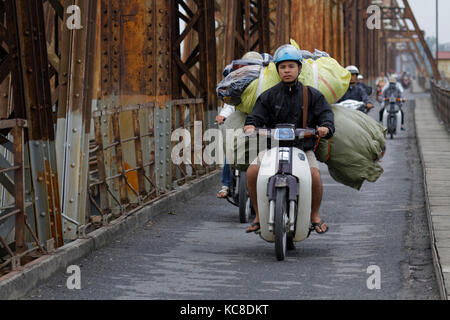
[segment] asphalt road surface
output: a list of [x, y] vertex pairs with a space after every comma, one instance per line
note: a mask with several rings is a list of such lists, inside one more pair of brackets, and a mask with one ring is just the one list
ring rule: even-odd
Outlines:
[[[77, 262], [81, 269], [81, 290], [70, 290], [65, 286], [68, 274], [60, 273], [28, 294], [24, 299], [145, 299], [244, 300], [364, 299], [440, 299], [431, 258], [427, 221], [425, 212], [421, 166], [416, 145], [412, 109], [407, 110], [406, 131], [387, 143], [388, 151], [382, 164], [386, 171], [376, 184], [366, 183], [359, 192], [334, 182], [323, 165], [324, 198], [321, 213], [331, 229], [326, 235], [312, 235], [307, 241], [297, 244], [297, 248], [282, 262], [276, 261], [273, 244], [267, 243], [254, 234], [245, 234], [247, 226], [239, 223], [237, 208], [215, 197], [220, 185], [212, 186], [209, 192], [186, 203], [181, 203], [175, 213], [161, 215], [134, 232]], [[381, 289], [369, 289], [367, 283], [371, 266], [378, 266], [380, 273]], [[370, 114], [377, 118], [378, 109]]]

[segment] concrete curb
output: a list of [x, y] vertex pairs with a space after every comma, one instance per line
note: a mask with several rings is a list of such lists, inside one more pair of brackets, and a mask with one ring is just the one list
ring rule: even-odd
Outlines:
[[[419, 153], [423, 169], [423, 176], [426, 204], [426, 208], [430, 232], [432, 256], [440, 293], [442, 300], [448, 300], [448, 293], [450, 289], [446, 283], [446, 275], [449, 276], [448, 270], [444, 271], [447, 267], [443, 265], [443, 261], [448, 259], [448, 249], [443, 251], [441, 240], [437, 239], [436, 234], [437, 229], [441, 227], [433, 213], [433, 208], [435, 204], [436, 191], [430, 186], [435, 178], [432, 177], [429, 169], [432, 165], [426, 153], [427, 143], [429, 144], [436, 132], [430, 132], [430, 128], [425, 123], [424, 114], [432, 115], [437, 119], [430, 120], [439, 125], [439, 121], [431, 102], [431, 98], [421, 98], [416, 100], [416, 107], [414, 111], [414, 118], [416, 129], [417, 141]], [[447, 223], [450, 222], [450, 216], [440, 217], [445, 219]], [[446, 184], [450, 187], [450, 181]], [[448, 205], [446, 211], [450, 208]]]
[[73, 263], [94, 251], [105, 247], [115, 239], [128, 233], [136, 229], [158, 215], [172, 211], [178, 204], [193, 198], [206, 191], [211, 187], [211, 185], [220, 181], [220, 172], [213, 172], [213, 173], [201, 178], [181, 187], [177, 190], [170, 193], [163, 198], [143, 208], [127, 217], [120, 218], [110, 223], [110, 225], [103, 227], [88, 234], [86, 239], [79, 239], [55, 251], [53, 254], [42, 257], [25, 266], [23, 270], [12, 272], [0, 279], [0, 300], [12, 300], [21, 298], [34, 288], [44, 282], [56, 273], [64, 270]]

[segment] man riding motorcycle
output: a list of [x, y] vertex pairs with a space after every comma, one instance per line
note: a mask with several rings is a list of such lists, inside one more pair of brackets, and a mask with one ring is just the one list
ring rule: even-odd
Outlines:
[[358, 68], [355, 66], [349, 66], [345, 68], [350, 72], [352, 76], [350, 81], [350, 85], [348, 90], [342, 98], [337, 102], [339, 103], [348, 100], [352, 100], [361, 101], [365, 103], [368, 110], [370, 110], [373, 108], [373, 104], [366, 92], [361, 86], [357, 84], [357, 78], [360, 73]]
[[372, 87], [371, 87], [364, 83], [364, 76], [360, 74], [360, 75], [357, 76], [357, 85], [361, 86], [366, 92], [369, 97], [371, 95], [373, 90]]
[[[403, 91], [399, 88], [399, 85], [397, 81], [397, 77], [395, 75], [391, 75], [390, 79], [389, 80], [389, 85], [384, 88], [382, 95], [383, 98], [388, 98], [393, 97], [397, 99], [402, 99], [402, 95]], [[404, 111], [403, 111], [401, 106], [400, 105], [400, 110], [402, 118], [401, 124], [402, 126], [400, 130], [405, 131], [404, 124]], [[386, 107], [387, 106], [383, 106], [384, 107], [380, 110], [379, 117], [381, 123], [383, 120], [383, 114]]]
[[[263, 93], [258, 99], [253, 109], [252, 114], [247, 117], [244, 129], [245, 134], [251, 134], [255, 129], [264, 127], [273, 128], [278, 124], [294, 124], [298, 129], [303, 127], [303, 95], [308, 94], [308, 106], [307, 127], [312, 128], [318, 127], [318, 135], [322, 138], [328, 139], [332, 137], [335, 131], [334, 122], [334, 115], [330, 106], [323, 95], [316, 89], [309, 87], [305, 87], [298, 81], [298, 77], [301, 72], [303, 58], [300, 50], [291, 45], [283, 45], [275, 53], [274, 60], [282, 82], [276, 86]], [[311, 222], [314, 229], [317, 233], [322, 234], [328, 231], [328, 227], [319, 216], [323, 188], [321, 180], [318, 162], [313, 151], [317, 138], [305, 140], [303, 148], [307, 155], [311, 169], [312, 179], [312, 195]], [[256, 215], [254, 222], [248, 229], [247, 233], [256, 232], [260, 229], [260, 225], [257, 198], [257, 182], [261, 161], [266, 151], [262, 151], [249, 167], [247, 173], [247, 187]]]
[[[232, 175], [231, 166], [227, 163], [225, 158], [221, 181], [222, 182], [222, 186], [217, 195], [218, 198], [224, 199], [228, 197], [230, 189], [230, 185], [232, 180]], [[223, 109], [216, 118], [216, 122], [220, 125], [224, 124], [225, 121], [229, 116], [235, 112], [235, 107], [231, 105], [225, 103]], [[263, 56], [257, 52], [251, 51], [243, 55], [242, 60], [250, 59], [259, 60], [263, 60]], [[231, 70], [224, 70], [224, 76], [228, 75]]]

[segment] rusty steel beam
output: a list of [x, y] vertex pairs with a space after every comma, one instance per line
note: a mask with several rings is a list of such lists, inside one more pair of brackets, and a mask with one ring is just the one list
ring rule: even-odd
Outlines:
[[238, 0], [234, 1], [227, 1], [227, 14], [225, 46], [225, 59], [227, 63], [239, 58], [245, 53], [251, 51], [257, 51], [262, 53], [270, 51], [270, 30], [269, 7], [269, 0], [263, 0], [251, 1], [249, 0]]
[[425, 51], [425, 53], [432, 67], [433, 71], [434, 78], [437, 80], [441, 80], [440, 72], [439, 72], [436, 60], [434, 59], [430, 49], [426, 41], [425, 40], [424, 35], [421, 31], [417, 21], [415, 17], [409, 4], [408, 0], [403, 0], [403, 2], [405, 6], [405, 12], [404, 17], [405, 19], [409, 19], [412, 23], [414, 27], [415, 31], [419, 38], [421, 44]]
[[48, 58], [42, 2], [29, 0], [21, 0], [15, 2], [17, 13], [17, 28], [20, 40], [22, 72], [24, 87], [24, 94], [25, 108], [28, 121], [28, 129], [30, 164], [34, 190], [36, 197], [36, 212], [39, 218], [38, 228], [40, 239], [54, 238], [57, 246], [62, 246], [63, 242], [61, 222], [61, 213], [59, 205], [55, 142], [55, 137], [48, 64]]
[[[87, 185], [89, 161], [89, 140], [93, 92], [94, 61], [97, 9], [97, 0], [80, 0], [78, 4], [81, 12], [81, 24], [83, 28], [81, 30], [65, 28], [62, 34], [63, 41], [61, 49], [62, 55], [60, 66], [58, 73], [62, 84], [59, 89], [57, 131], [58, 129], [57, 148], [62, 152], [58, 152], [58, 171], [60, 175], [59, 180], [63, 217], [69, 217], [63, 221], [64, 238], [71, 240], [76, 239], [78, 226], [70, 221], [77, 221], [81, 227], [86, 224]], [[64, 8], [73, 2], [65, 0]], [[66, 13], [64, 22], [70, 15]]]
[[[170, 4], [171, 15], [170, 18], [171, 23], [172, 81], [172, 98], [179, 98], [183, 97], [194, 98], [205, 98], [207, 110], [211, 110], [216, 108], [217, 99], [215, 93], [216, 77], [217, 73], [216, 60], [216, 47], [214, 11], [214, 0], [202, 0], [190, 1], [172, 0]], [[183, 53], [181, 51], [181, 44], [186, 38], [190, 38], [189, 45]], [[183, 20], [186, 24], [183, 30], [179, 29], [180, 20]], [[194, 39], [197, 43], [193, 43]], [[192, 49], [189, 53], [188, 49]]]
[[270, 3], [270, 9], [275, 11], [276, 13], [275, 21], [271, 23], [273, 23], [274, 30], [273, 34], [274, 41], [274, 46], [270, 48], [271, 53], [280, 46], [284, 44], [289, 43], [291, 31], [291, 15], [292, 5], [291, 0], [271, 0]]

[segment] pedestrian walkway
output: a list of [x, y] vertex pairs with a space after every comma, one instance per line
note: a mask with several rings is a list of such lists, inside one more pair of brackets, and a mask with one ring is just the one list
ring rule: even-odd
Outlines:
[[[441, 290], [441, 294], [443, 298], [448, 300], [450, 289], [450, 135], [446, 128], [439, 119], [437, 113], [434, 108], [430, 97], [423, 97], [416, 100], [415, 116], [417, 136], [424, 172], [425, 189], [430, 230], [432, 243], [433, 257], [438, 280]], [[416, 93], [420, 92], [415, 84], [413, 91]]]

